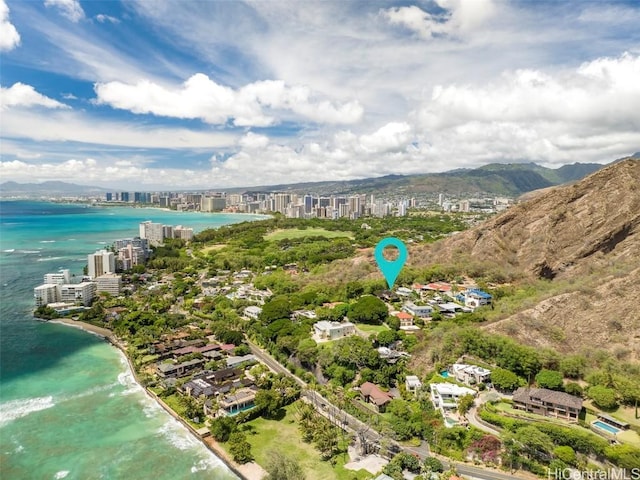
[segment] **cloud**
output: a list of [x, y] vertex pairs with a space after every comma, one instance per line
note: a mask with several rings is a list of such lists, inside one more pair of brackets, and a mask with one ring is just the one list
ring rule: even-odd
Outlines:
[[476, 0], [472, 1], [456, 0], [434, 0], [437, 5], [444, 12], [435, 14], [429, 13], [414, 5], [410, 6], [396, 7], [380, 10], [380, 15], [387, 20], [390, 24], [403, 27], [424, 39], [428, 39], [441, 35], [460, 35], [470, 32], [485, 23], [494, 13], [496, 9], [493, 0]]
[[10, 51], [19, 45], [21, 41], [20, 35], [13, 24], [9, 20], [9, 9], [4, 0], [0, 0], [0, 51]]
[[46, 7], [54, 7], [58, 9], [63, 16], [72, 22], [76, 23], [85, 17], [84, 12], [78, 0], [45, 0], [44, 3]]
[[114, 24], [121, 23], [119, 19], [109, 15], [103, 14], [99, 14], [94, 17], [99, 23], [110, 23]]
[[[185, 128], [148, 125], [132, 122], [104, 120], [90, 115], [72, 111], [52, 111], [45, 116], [29, 111], [15, 109], [3, 115], [2, 130], [3, 138], [25, 139], [38, 142], [75, 142], [92, 145], [129, 147], [144, 149], [171, 149], [196, 151], [200, 149], [219, 149], [234, 146], [238, 135], [227, 132], [198, 131]], [[70, 151], [76, 149], [77, 145], [70, 148]]]
[[359, 121], [363, 113], [362, 107], [355, 101], [335, 105], [328, 101], [316, 99], [309, 87], [299, 86], [287, 86], [284, 82], [271, 80], [254, 82], [236, 90], [217, 83], [204, 74], [198, 73], [186, 80], [180, 87], [174, 88], [162, 86], [147, 80], [141, 81], [133, 85], [120, 82], [99, 83], [95, 85], [98, 104], [105, 104], [135, 113], [186, 119], [198, 119], [211, 124], [224, 124], [231, 119], [235, 126], [268, 126], [277, 123], [276, 115], [288, 111], [318, 123], [347, 124]]
[[68, 106], [55, 100], [38, 93], [32, 86], [18, 82], [8, 88], [0, 87], [0, 109], [5, 109], [9, 107], [28, 107], [39, 106], [49, 108], [69, 108]]

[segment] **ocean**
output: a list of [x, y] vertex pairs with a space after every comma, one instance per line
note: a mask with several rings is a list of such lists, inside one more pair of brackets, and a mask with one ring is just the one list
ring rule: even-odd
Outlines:
[[144, 393], [134, 380], [122, 353], [102, 339], [80, 330], [61, 325], [33, 320], [33, 288], [42, 282], [44, 274], [67, 268], [80, 277], [88, 255], [120, 238], [138, 236], [138, 223], [147, 220], [172, 225], [181, 224], [199, 230], [259, 218], [255, 216], [226, 214], [185, 213], [147, 208], [105, 207], [26, 201], [0, 201], [0, 479], [56, 479], [201, 479], [224, 480], [237, 478], [223, 463]]

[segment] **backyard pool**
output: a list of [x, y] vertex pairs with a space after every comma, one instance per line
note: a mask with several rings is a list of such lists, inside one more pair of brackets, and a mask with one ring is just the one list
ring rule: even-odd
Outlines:
[[592, 426], [593, 425], [614, 435], [620, 432], [620, 429], [617, 428], [599, 420], [592, 422]]

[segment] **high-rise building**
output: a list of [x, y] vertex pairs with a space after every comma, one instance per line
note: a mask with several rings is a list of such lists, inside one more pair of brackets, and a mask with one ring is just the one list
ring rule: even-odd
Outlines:
[[84, 306], [90, 306], [94, 297], [96, 289], [96, 283], [92, 282], [85, 282], [77, 284], [67, 284], [59, 286], [60, 292], [60, 302], [81, 304]]
[[93, 254], [88, 254], [88, 274], [92, 279], [106, 273], [115, 273], [115, 253], [104, 250], [100, 250]]
[[313, 197], [310, 195], [305, 195], [304, 198], [304, 213], [307, 214], [311, 213], [313, 206]]
[[101, 275], [95, 278], [96, 289], [95, 289], [96, 293], [106, 292], [113, 296], [119, 296], [121, 292], [122, 288], [122, 277], [118, 274], [113, 273]]
[[274, 196], [275, 203], [274, 210], [283, 214], [286, 214], [286, 210], [288, 206], [291, 201], [291, 196], [288, 194], [280, 193], [276, 193]]
[[173, 230], [173, 238], [180, 239], [187, 241], [193, 240], [194, 233], [193, 228], [189, 228], [178, 225]]
[[150, 246], [157, 246], [162, 244], [164, 239], [163, 225], [159, 223], [154, 223], [150, 221], [147, 221], [140, 223], [139, 228], [140, 238], [148, 240]]
[[44, 275], [44, 284], [54, 284], [58, 285], [67, 284], [71, 283], [71, 277], [70, 272], [67, 268], [56, 273], [49, 273]]
[[44, 306], [53, 303], [59, 302], [60, 298], [59, 293], [59, 285], [53, 284], [44, 284], [34, 288], [34, 295], [35, 303], [36, 307]]

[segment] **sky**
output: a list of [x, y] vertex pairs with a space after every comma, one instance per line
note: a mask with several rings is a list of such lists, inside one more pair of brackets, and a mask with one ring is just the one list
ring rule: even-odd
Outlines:
[[0, 0], [0, 181], [37, 182], [56, 180], [118, 189], [208, 189], [438, 172], [492, 163], [534, 162], [552, 168], [576, 162], [607, 163], [640, 150], [640, 0], [430, 0], [420, 1], [294, 0], [156, 0], [150, 1]]

